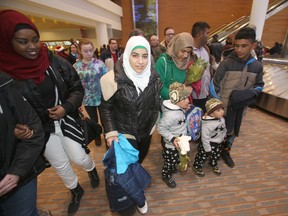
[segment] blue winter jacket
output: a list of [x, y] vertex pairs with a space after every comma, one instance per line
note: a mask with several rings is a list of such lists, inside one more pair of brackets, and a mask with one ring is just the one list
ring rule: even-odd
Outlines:
[[117, 165], [116, 164], [115, 149], [113, 144], [109, 149], [104, 156], [103, 161], [103, 163], [110, 172], [105, 172], [110, 174], [110, 177], [106, 176], [106, 179], [110, 179], [108, 180], [113, 181], [114, 185], [116, 183], [120, 185], [123, 189], [134, 201], [138, 206], [143, 206], [145, 202], [146, 199], [144, 193], [145, 188], [149, 185], [151, 181], [151, 177], [148, 173], [139, 163], [140, 162], [131, 163], [123, 174], [117, 174], [116, 169]]

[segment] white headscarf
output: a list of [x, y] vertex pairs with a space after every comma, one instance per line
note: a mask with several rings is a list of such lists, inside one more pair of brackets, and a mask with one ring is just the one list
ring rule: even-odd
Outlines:
[[[140, 89], [139, 91], [140, 88], [142, 92], [147, 87], [151, 73], [151, 56], [150, 45], [149, 43], [144, 37], [140, 36], [132, 36], [127, 42], [123, 56], [123, 67], [125, 72], [128, 77], [132, 81], [136, 88], [138, 95], [140, 94]], [[133, 49], [138, 46], [144, 46], [146, 49], [148, 53], [148, 62], [146, 67], [141, 74], [140, 74], [133, 70], [130, 64], [129, 59], [130, 56]]]

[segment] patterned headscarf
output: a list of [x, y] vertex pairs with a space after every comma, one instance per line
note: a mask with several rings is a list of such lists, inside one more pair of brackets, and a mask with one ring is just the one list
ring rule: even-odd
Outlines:
[[30, 29], [34, 30], [37, 34], [39, 36], [38, 30], [34, 24], [30, 21], [30, 19], [21, 13], [11, 10], [4, 10], [0, 12], [0, 69], [1, 70], [13, 78], [17, 80], [32, 79], [35, 83], [39, 84], [44, 80], [45, 76], [45, 72], [49, 65], [49, 61], [47, 53], [47, 47], [41, 46], [38, 57], [34, 60], [25, 58], [17, 53], [14, 49], [11, 42], [14, 36], [15, 32], [23, 28]]
[[186, 48], [193, 48], [194, 42], [193, 38], [190, 33], [185, 32], [175, 35], [168, 45], [166, 53], [168, 55], [172, 58], [177, 67], [178, 68], [183, 70], [187, 68], [191, 58], [191, 55], [190, 55], [184, 60], [182, 60], [178, 59], [177, 55], [179, 52], [180, 51]]
[[[140, 88], [142, 92], [147, 87], [151, 73], [151, 56], [150, 45], [149, 43], [144, 37], [140, 36], [132, 36], [128, 41], [125, 48], [123, 56], [123, 67], [125, 72], [128, 77], [132, 81], [136, 88], [138, 95], [140, 94]], [[142, 47], [146, 49], [147, 50], [148, 58], [148, 62], [146, 67], [141, 74], [140, 74], [133, 70], [130, 64], [129, 59], [130, 56], [132, 51], [138, 47]]]

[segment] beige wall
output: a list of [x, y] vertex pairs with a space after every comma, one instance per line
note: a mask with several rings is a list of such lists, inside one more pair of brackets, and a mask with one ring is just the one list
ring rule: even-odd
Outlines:
[[46, 30], [40, 30], [41, 41], [47, 41], [68, 40], [71, 38], [81, 38], [81, 36], [80, 29], [48, 29]]
[[[41, 41], [55, 41], [70, 40], [71, 38], [82, 39], [81, 30], [76, 28], [74, 29], [54, 29], [40, 30]], [[94, 45], [96, 49], [96, 47], [97, 41], [95, 29], [89, 28], [87, 29], [85, 29], [86, 38], [90, 40]]]

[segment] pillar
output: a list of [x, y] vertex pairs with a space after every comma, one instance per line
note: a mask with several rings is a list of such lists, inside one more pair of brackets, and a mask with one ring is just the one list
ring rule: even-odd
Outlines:
[[287, 58], [288, 60], [288, 30], [287, 30], [284, 42], [282, 49], [281, 56], [281, 58]]
[[253, 0], [253, 2], [250, 16], [249, 25], [253, 25], [256, 26], [256, 39], [260, 41], [261, 41], [263, 30], [266, 18], [266, 16], [269, 0]]
[[96, 34], [97, 42], [96, 47], [99, 47], [103, 45], [104, 44], [108, 44], [108, 40], [109, 40], [108, 36], [107, 25], [104, 23], [97, 23], [96, 26]]

